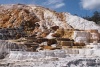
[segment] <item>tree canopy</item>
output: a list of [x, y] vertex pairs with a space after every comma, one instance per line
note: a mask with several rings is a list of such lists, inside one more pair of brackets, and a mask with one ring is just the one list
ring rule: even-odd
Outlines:
[[82, 17], [85, 19], [86, 19], [90, 21], [94, 21], [96, 24], [100, 24], [100, 12], [96, 11], [92, 14], [94, 15], [90, 17], [91, 16]]

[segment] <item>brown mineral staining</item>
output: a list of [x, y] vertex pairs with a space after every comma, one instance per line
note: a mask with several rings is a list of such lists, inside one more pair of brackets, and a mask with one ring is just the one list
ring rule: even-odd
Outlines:
[[[3, 12], [6, 14], [1, 13], [0, 15], [2, 23], [1, 25], [0, 23], [1, 27], [6, 27], [10, 28], [8, 27], [14, 28], [12, 27], [17, 27], [21, 26], [21, 23], [29, 21], [27, 22], [33, 25], [35, 22], [39, 21], [39, 20], [35, 14], [28, 11], [30, 10], [23, 8], [16, 7], [18, 8], [14, 8], [14, 5], [13, 8], [9, 9], [7, 9]], [[31, 16], [31, 14], [32, 14], [32, 15]]]

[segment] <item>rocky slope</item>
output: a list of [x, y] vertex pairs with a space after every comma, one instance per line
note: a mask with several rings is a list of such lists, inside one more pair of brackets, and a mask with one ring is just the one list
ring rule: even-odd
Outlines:
[[[46, 66], [53, 67], [88, 67], [92, 66], [97, 67], [97, 65], [100, 66], [100, 54], [98, 54], [100, 51], [100, 47], [98, 42], [98, 44], [92, 43], [91, 44], [86, 46], [87, 47], [91, 46], [93, 49], [90, 48], [86, 49], [76, 49], [64, 48], [65, 45], [69, 45], [72, 46], [72, 44], [73, 40], [68, 39], [66, 40], [71, 41], [71, 43], [67, 42], [64, 42], [64, 39], [62, 38], [63, 41], [61, 43], [59, 41], [62, 40], [58, 38], [58, 41], [60, 44], [57, 44], [57, 41], [54, 40], [52, 36], [57, 37], [61, 36], [62, 37], [68, 38], [72, 36], [73, 32], [73, 29], [85, 30], [96, 29], [98, 30], [92, 30], [100, 33], [100, 26], [96, 25], [94, 22], [86, 20], [77, 16], [74, 16], [68, 13], [59, 13], [49, 9], [40, 6], [32, 5], [17, 4], [15, 5], [0, 5], [0, 29], [1, 27], [0, 32], [0, 39], [3, 38], [4, 40], [1, 40], [0, 41], [0, 59], [4, 59], [2, 60], [0, 60], [0, 66], [19, 67], [48, 67]], [[76, 37], [80, 37], [79, 38], [82, 37], [85, 39], [81, 39], [83, 40], [86, 41], [85, 36], [88, 40], [88, 33], [86, 32], [74, 31], [76, 36], [72, 37], [77, 40], [78, 40]], [[28, 36], [33, 35], [34, 37], [29, 37], [20, 39], [19, 40], [18, 38], [25, 36], [23, 35], [28, 34]], [[79, 46], [79, 45], [84, 47], [85, 44], [83, 43], [74, 43], [74, 46]], [[63, 49], [58, 50], [54, 50], [55, 47], [59, 48], [62, 43], [63, 45]], [[36, 35], [39, 37], [46, 37], [49, 39], [43, 38], [33, 38], [36, 36], [34, 35]], [[34, 49], [38, 51], [39, 49], [39, 52], [26, 52], [29, 51], [33, 51]], [[5, 37], [2, 37], [1, 38], [1, 34], [2, 32]], [[94, 36], [93, 34], [93, 38], [97, 36], [96, 35]], [[51, 51], [49, 50], [53, 48], [53, 50]], [[6, 40], [5, 42], [5, 39], [7, 39], [9, 39], [9, 40]], [[11, 40], [10, 39], [10, 37], [12, 39], [14, 40]], [[82, 41], [80, 40], [77, 42]], [[18, 37], [16, 38], [16, 35]], [[17, 39], [17, 40], [14, 39]], [[41, 48], [42, 47], [44, 48]]]
[[44, 37], [49, 33], [53, 31], [51, 28], [54, 27], [55, 29], [55, 26], [58, 26], [58, 28], [69, 29], [77, 29], [84, 30], [95, 29], [99, 30], [100, 33], [100, 26], [96, 25], [94, 22], [90, 21], [88, 21], [77, 16], [74, 16], [68, 13], [59, 13], [55, 11], [51, 10], [50, 9], [39, 6], [33, 5], [15, 4], [17, 5], [12, 4], [14, 5], [0, 5], [0, 28], [14, 28], [23, 29], [23, 31], [30, 35], [36, 34], [37, 35], [42, 35]]

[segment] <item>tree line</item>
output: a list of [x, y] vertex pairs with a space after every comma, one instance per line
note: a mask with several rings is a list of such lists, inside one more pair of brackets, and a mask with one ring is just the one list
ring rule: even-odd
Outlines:
[[91, 16], [87, 16], [83, 17], [85, 19], [90, 21], [94, 21], [96, 24], [100, 24], [100, 12], [96, 11], [92, 14], [94, 15], [90, 17]]

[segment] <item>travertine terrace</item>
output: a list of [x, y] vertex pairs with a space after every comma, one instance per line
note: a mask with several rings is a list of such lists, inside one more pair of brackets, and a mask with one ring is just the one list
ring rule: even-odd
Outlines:
[[72, 15], [69, 13], [61, 12], [61, 13], [54, 11], [50, 9], [35, 5], [16, 4], [12, 4], [10, 5], [0, 5], [0, 67], [48, 67], [46, 66], [51, 67], [100, 67], [100, 53], [99, 55], [100, 49], [100, 26], [99, 26], [92, 21], [88, 21], [80, 17]]

